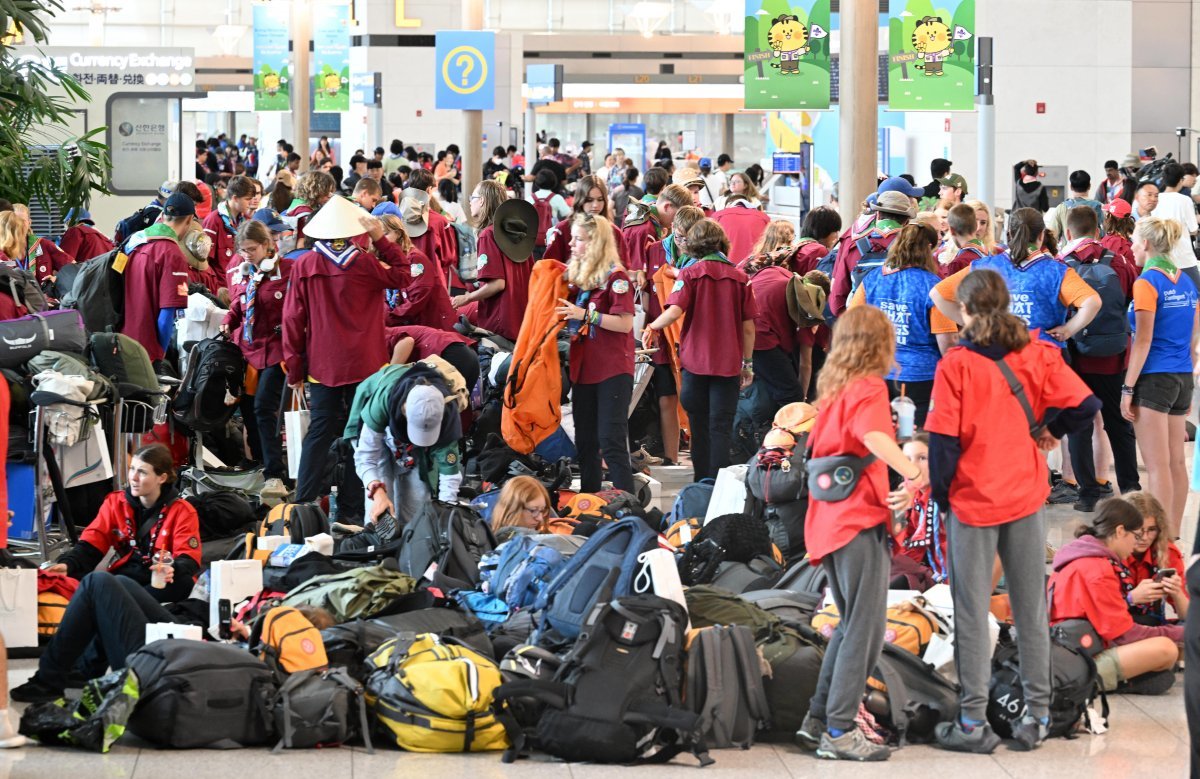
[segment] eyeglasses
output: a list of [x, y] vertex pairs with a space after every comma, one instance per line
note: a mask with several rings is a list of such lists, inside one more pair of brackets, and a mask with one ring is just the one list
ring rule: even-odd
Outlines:
[[548, 507], [532, 507], [526, 506], [523, 510], [532, 516], [546, 516], [549, 512]]
[[683, 234], [673, 232], [672, 235], [676, 243], [682, 243], [687, 241], [686, 236]]
[[479, 194], [472, 194], [469, 199], [471, 201], [481, 200], [483, 196]]
[[1160, 531], [1158, 527], [1151, 528], [1144, 528], [1137, 530], [1131, 532], [1137, 541], [1143, 541], [1148, 537], [1156, 537]]

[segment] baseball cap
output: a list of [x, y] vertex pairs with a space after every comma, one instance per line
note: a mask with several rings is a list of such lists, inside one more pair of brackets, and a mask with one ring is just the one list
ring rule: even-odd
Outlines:
[[430, 384], [420, 384], [410, 390], [405, 401], [405, 413], [409, 441], [415, 446], [428, 447], [434, 445], [438, 439], [445, 407], [445, 399], [440, 390]]
[[879, 184], [876, 193], [872, 196], [868, 197], [868, 201], [873, 203], [878, 196], [888, 192], [899, 192], [910, 197], [918, 198], [924, 196], [924, 189], [911, 184], [906, 180], [898, 176], [891, 177]]
[[702, 170], [706, 169], [711, 169], [712, 165], [712, 160], [708, 157], [704, 157], [699, 160], [698, 167]]
[[71, 224], [84, 221], [90, 221], [92, 217], [89, 211], [83, 208], [71, 208], [64, 217], [64, 221]]
[[378, 204], [372, 211], [372, 216], [381, 217], [387, 215], [391, 215], [400, 218], [404, 218], [401, 210], [396, 203], [389, 201], [385, 201]]
[[938, 179], [938, 183], [944, 186], [961, 189], [963, 194], [967, 194], [967, 183], [964, 177], [956, 173], [952, 173], [944, 177]]
[[157, 191], [159, 195], [164, 198], [169, 198], [176, 188], [178, 184], [178, 182], [174, 180], [164, 180]]
[[1131, 213], [1131, 205], [1125, 200], [1121, 198], [1116, 198], [1102, 206], [1103, 212], [1111, 215], [1116, 218], [1123, 218], [1128, 217]]
[[169, 218], [179, 218], [189, 216], [195, 216], [196, 211], [195, 204], [191, 197], [179, 192], [170, 194], [166, 201], [163, 210], [164, 215]]
[[279, 212], [269, 207], [264, 207], [257, 210], [252, 217], [254, 221], [261, 222], [274, 232], [286, 232], [294, 228], [281, 218]]
[[594, 144], [590, 141], [584, 140], [581, 145], [581, 148], [585, 150], [592, 147]]

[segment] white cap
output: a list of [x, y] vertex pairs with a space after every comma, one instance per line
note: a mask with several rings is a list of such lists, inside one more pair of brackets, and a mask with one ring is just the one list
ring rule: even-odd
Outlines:
[[410, 390], [405, 401], [405, 413], [409, 440], [414, 446], [428, 447], [434, 445], [439, 437], [446, 399], [440, 390], [430, 384], [419, 384]]

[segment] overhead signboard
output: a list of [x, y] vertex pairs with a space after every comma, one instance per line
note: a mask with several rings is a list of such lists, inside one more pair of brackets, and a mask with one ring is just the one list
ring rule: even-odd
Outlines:
[[74, 47], [40, 46], [36, 48], [17, 46], [14, 50], [19, 61], [36, 61], [48, 66], [53, 65], [72, 76], [95, 97], [99, 93], [133, 91], [161, 92], [168, 91], [195, 92], [195, 65], [194, 50], [189, 48]]
[[563, 66], [552, 64], [527, 65], [526, 71], [525, 96], [529, 103], [536, 105], [543, 105], [562, 100], [563, 96]]
[[438, 31], [436, 35], [435, 52], [436, 74], [435, 107], [440, 110], [493, 110], [495, 102], [495, 34], [491, 32], [469, 31]]

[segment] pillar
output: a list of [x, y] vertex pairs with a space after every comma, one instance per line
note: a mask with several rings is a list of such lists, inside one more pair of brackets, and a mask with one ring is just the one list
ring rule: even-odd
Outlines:
[[843, 0], [841, 7], [839, 170], [839, 207], [844, 225], [850, 225], [859, 213], [859, 204], [876, 189], [876, 154], [878, 130], [878, 0]]
[[[291, 72], [293, 76], [290, 86], [292, 101], [292, 142], [301, 159], [300, 170], [307, 171], [309, 163], [309, 140], [311, 111], [310, 100], [312, 80], [310, 75], [311, 11], [309, 0], [294, 0], [292, 4], [292, 65]], [[306, 74], [302, 79], [294, 74]]]
[[[464, 193], [471, 193], [478, 184], [482, 176], [482, 136], [483, 112], [479, 110], [464, 111], [464, 138], [462, 146], [462, 185]], [[481, 30], [483, 26], [483, 0], [462, 0], [462, 30]]]

